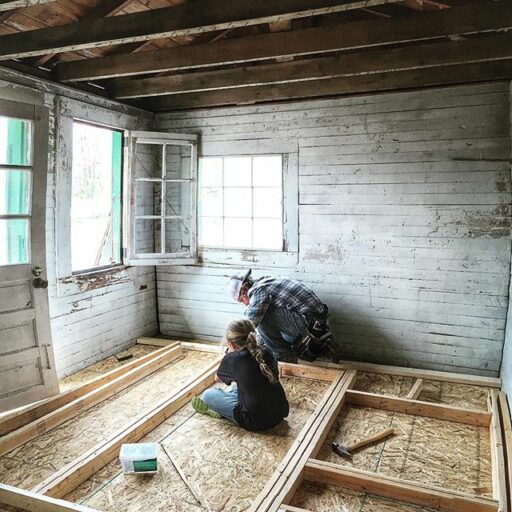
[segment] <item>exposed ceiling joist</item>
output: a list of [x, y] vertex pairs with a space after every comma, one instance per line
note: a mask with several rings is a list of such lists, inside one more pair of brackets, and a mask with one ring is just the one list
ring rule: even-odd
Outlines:
[[54, 2], [57, 0], [0, 0], [0, 11], [5, 11], [27, 7]]
[[314, 79], [327, 79], [335, 77], [412, 69], [427, 68], [488, 61], [512, 59], [512, 33], [477, 39], [471, 39], [454, 42], [442, 42], [388, 49], [357, 52], [330, 57], [245, 67], [158, 77], [136, 80], [120, 80], [114, 83], [113, 90], [115, 99], [123, 99], [181, 93], [264, 85], [272, 83], [299, 82]]
[[329, 0], [275, 0], [271, 2], [255, 2], [251, 0], [227, 0], [223, 2], [216, 0], [202, 0], [199, 9], [197, 2], [192, 1], [182, 5], [90, 21], [80, 21], [74, 24], [0, 36], [0, 58], [5, 59], [26, 57], [88, 48], [135, 41], [142, 41], [154, 38], [171, 37], [279, 21], [316, 15], [347, 11], [364, 7], [396, 3], [403, 0], [359, 0], [355, 1]]
[[437, 1], [429, 0], [405, 0], [404, 4], [407, 7], [416, 10], [424, 11], [445, 9], [451, 6]]
[[135, 59], [130, 55], [117, 55], [60, 64], [57, 69], [58, 79], [63, 82], [82, 81], [170, 71], [182, 69], [248, 62], [271, 58], [299, 56], [325, 52], [354, 49], [385, 44], [401, 43], [471, 33], [512, 28], [512, 7], [496, 3], [487, 5], [485, 10], [478, 10], [471, 6], [409, 16], [406, 20], [400, 18], [359, 21], [339, 25], [288, 32], [260, 35], [223, 41], [213, 44], [194, 45], [146, 52]]
[[152, 98], [145, 101], [144, 106], [156, 112], [181, 109], [204, 108], [231, 105], [237, 105], [310, 98], [319, 98], [325, 96], [356, 94], [415, 88], [496, 80], [509, 80], [512, 76], [512, 61], [488, 62], [475, 64], [392, 72], [319, 80], [304, 81], [299, 84], [292, 83], [205, 92]]

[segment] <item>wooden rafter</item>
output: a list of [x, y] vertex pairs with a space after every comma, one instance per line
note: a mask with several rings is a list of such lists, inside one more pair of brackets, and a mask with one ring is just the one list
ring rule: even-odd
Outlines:
[[312, 482], [343, 487], [405, 502], [447, 512], [498, 512], [498, 502], [491, 499], [483, 498], [424, 484], [417, 483], [355, 468], [346, 468], [339, 465], [317, 460], [309, 460], [305, 468], [305, 480]]
[[[296, 83], [270, 85], [176, 95], [164, 96], [146, 99], [144, 105], [149, 109], [156, 112], [183, 109], [215, 107], [219, 106], [251, 104], [275, 101], [286, 101], [294, 99], [317, 98], [335, 95], [336, 96], [349, 94], [390, 91], [453, 84], [461, 84], [494, 80], [508, 80], [512, 78], [512, 61], [504, 61], [421, 69], [335, 78], [324, 80], [311, 80], [301, 82], [299, 87]], [[489, 381], [489, 386], [499, 387], [500, 378], [485, 378], [453, 374], [454, 382], [483, 384]], [[361, 367], [378, 369], [379, 365], [371, 365], [361, 364]], [[425, 372], [426, 375], [436, 375], [436, 372]], [[448, 378], [438, 371], [439, 378]], [[353, 367], [359, 368], [360, 363], [354, 363]], [[350, 362], [345, 367], [351, 367]], [[403, 373], [408, 373], [406, 368]]]
[[71, 402], [61, 407], [7, 435], [0, 438], [0, 455], [3, 455], [65, 422], [135, 383], [166, 365], [181, 356], [181, 347], [173, 347], [141, 365], [93, 390]]
[[351, 10], [359, 8], [392, 3], [396, 3], [402, 0], [359, 0], [346, 3], [339, 0], [283, 0], [271, 3], [255, 2], [251, 0], [229, 0], [220, 4], [217, 0], [203, 0], [200, 10], [193, 2], [173, 7], [152, 10], [104, 19], [96, 20], [94, 24], [82, 21], [69, 25], [0, 36], [0, 58], [7, 59], [40, 55], [50, 52], [57, 53], [65, 51], [159, 38], [200, 33], [284, 20]]
[[51, 3], [57, 0], [0, 0], [0, 11], [6, 11], [11, 10], [28, 7], [41, 4]]
[[418, 14], [408, 17], [406, 24], [402, 19], [368, 20], [318, 28], [312, 28], [290, 32], [267, 34], [234, 39], [213, 44], [204, 44], [145, 52], [141, 58], [134, 59], [132, 55], [117, 55], [59, 64], [57, 71], [58, 80], [66, 82], [90, 80], [169, 71], [191, 68], [237, 64], [271, 58], [304, 56], [319, 53], [370, 47], [387, 44], [407, 43], [433, 38], [456, 36], [463, 34], [512, 28], [512, 10], [499, 4], [489, 4], [483, 12], [476, 10], [472, 7], [455, 8], [447, 11]]
[[421, 11], [436, 10], [450, 8], [450, 5], [445, 4], [437, 1], [429, 0], [405, 0], [404, 3], [405, 6], [412, 9]]
[[337, 56], [237, 68], [214, 71], [205, 71], [136, 80], [118, 80], [112, 87], [114, 97], [121, 99], [204, 91], [220, 89], [232, 89], [238, 87], [257, 86], [275, 83], [299, 82], [314, 79], [324, 80], [336, 77], [391, 72], [413, 69], [434, 68], [469, 63], [485, 62], [512, 58], [512, 35], [506, 34], [480, 39], [469, 39], [464, 41], [435, 43], [391, 49], [356, 52]]
[[32, 405], [30, 405], [10, 414], [4, 415], [0, 418], [0, 435], [4, 435], [44, 416], [55, 410], [60, 408], [69, 403], [106, 384], [168, 351], [172, 348], [178, 346], [179, 342], [174, 343], [121, 366], [99, 376], [91, 381]]

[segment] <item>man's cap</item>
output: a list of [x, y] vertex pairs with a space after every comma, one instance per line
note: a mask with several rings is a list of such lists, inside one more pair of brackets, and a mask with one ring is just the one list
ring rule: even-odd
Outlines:
[[238, 302], [240, 295], [240, 291], [242, 287], [247, 281], [251, 275], [252, 269], [250, 269], [243, 275], [235, 275], [231, 277], [229, 282], [228, 289], [230, 295], [234, 301]]

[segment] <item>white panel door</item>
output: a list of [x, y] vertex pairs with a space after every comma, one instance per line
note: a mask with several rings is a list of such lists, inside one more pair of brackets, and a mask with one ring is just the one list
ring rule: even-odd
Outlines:
[[42, 107], [0, 100], [0, 412], [48, 397], [58, 392], [58, 387], [52, 347], [47, 294], [45, 236], [47, 162], [48, 152], [48, 111]]

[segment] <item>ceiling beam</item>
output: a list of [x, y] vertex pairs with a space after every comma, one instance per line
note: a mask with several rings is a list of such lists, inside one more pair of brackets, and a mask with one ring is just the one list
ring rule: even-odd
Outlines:
[[243, 88], [149, 98], [141, 104], [144, 108], [157, 112], [163, 112], [183, 109], [208, 108], [232, 105], [252, 104], [335, 96], [420, 88], [452, 84], [460, 84], [498, 80], [510, 80], [512, 76], [512, 60], [508, 60], [437, 68], [420, 69], [345, 77], [322, 80], [313, 80], [301, 82]]
[[54, 2], [57, 0], [0, 0], [0, 11], [7, 11], [13, 9], [17, 9], [42, 4]]
[[280, 57], [294, 57], [324, 52], [348, 50], [385, 44], [404, 43], [419, 40], [501, 29], [512, 28], [512, 8], [502, 3], [491, 3], [480, 9], [470, 6], [408, 16], [405, 21], [401, 18], [358, 21], [338, 25], [233, 39], [212, 44], [201, 44], [146, 52], [136, 58], [131, 55], [113, 55], [100, 58], [62, 63], [56, 69], [58, 80], [64, 82], [74, 82], [170, 71], [182, 69], [240, 63]]
[[226, 0], [222, 2], [215, 0], [194, 0], [181, 5], [89, 21], [79, 21], [73, 24], [5, 35], [0, 37], [0, 59], [27, 57], [49, 53], [55, 53], [136, 41], [193, 34], [284, 20], [345, 11], [378, 5], [397, 3], [403, 0], [275, 0], [271, 2], [254, 2], [254, 0]]
[[434, 67], [499, 60], [512, 59], [512, 34], [502, 34], [493, 36], [456, 41], [447, 41], [396, 48], [347, 53], [335, 56], [261, 65], [156, 77], [139, 80], [117, 80], [111, 87], [111, 91], [116, 99], [124, 99], [162, 95], [264, 85], [274, 83], [297, 82], [314, 79], [327, 79], [335, 77], [402, 70]]

